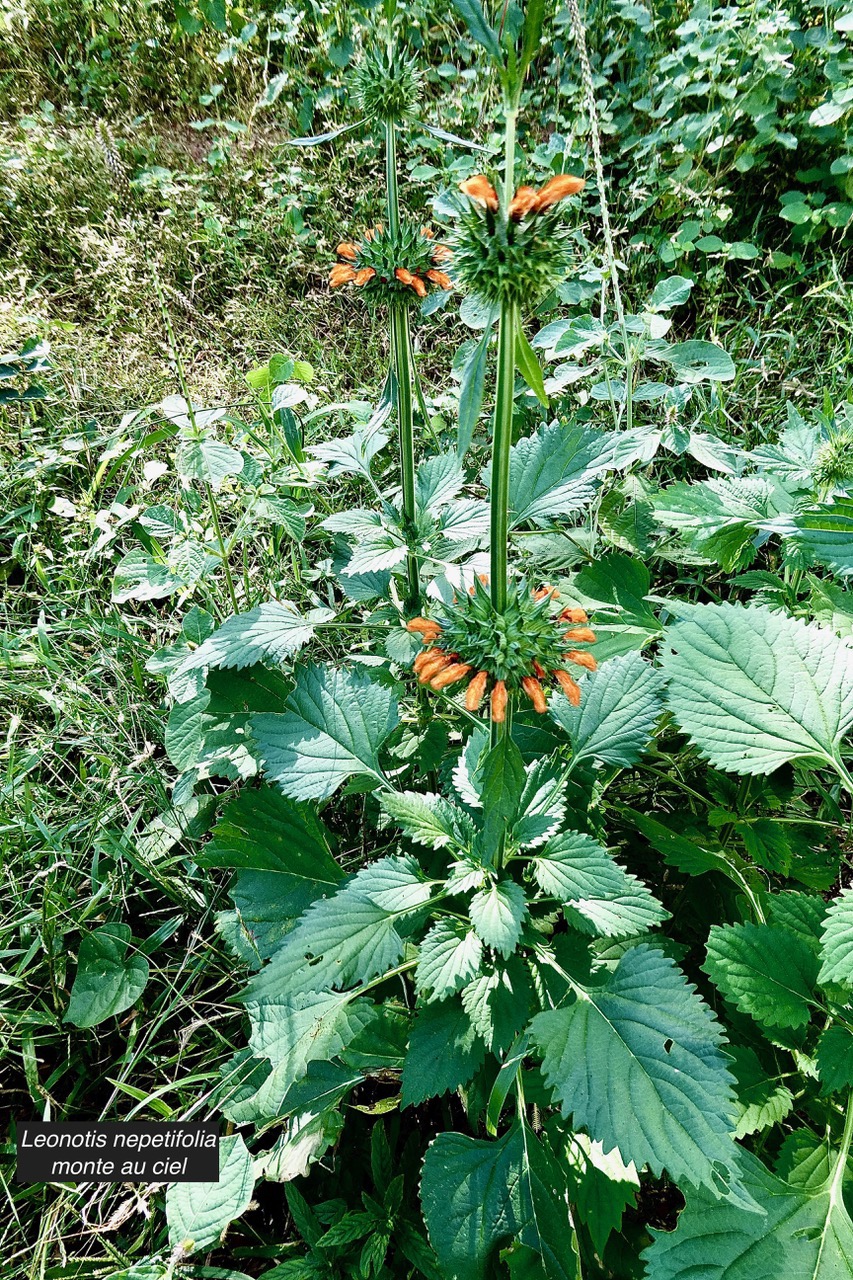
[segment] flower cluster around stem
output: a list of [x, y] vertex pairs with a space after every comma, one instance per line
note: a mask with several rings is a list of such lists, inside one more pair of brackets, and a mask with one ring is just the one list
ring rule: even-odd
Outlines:
[[572, 665], [595, 671], [596, 661], [586, 647], [596, 640], [584, 609], [569, 606], [554, 614], [552, 604], [558, 593], [548, 586], [531, 591], [523, 579], [510, 583], [506, 608], [499, 613], [494, 609], [483, 575], [466, 596], [441, 609], [436, 619], [414, 618], [407, 624], [409, 631], [419, 634], [424, 646], [412, 666], [421, 682], [438, 691], [468, 678], [464, 705], [470, 711], [477, 711], [488, 691], [491, 719], [500, 724], [505, 718], [507, 702], [512, 692], [523, 691], [538, 713], [547, 711], [546, 684], [552, 678], [574, 706], [580, 705], [580, 687], [565, 666]]
[[511, 303], [528, 307], [562, 282], [571, 260], [567, 231], [556, 208], [561, 201], [583, 189], [585, 181], [568, 174], [555, 175], [539, 189], [526, 185], [518, 187], [505, 212], [494, 187], [484, 175], [474, 176], [459, 185], [467, 201], [459, 206], [459, 218], [452, 240], [455, 274], [461, 284], [490, 303], [499, 304]]
[[453, 283], [442, 266], [450, 261], [451, 253], [447, 246], [436, 242], [431, 229], [403, 223], [395, 237], [380, 224], [365, 232], [361, 241], [343, 242], [337, 246], [338, 257], [342, 260], [332, 268], [329, 279], [332, 289], [351, 282], [365, 291], [367, 301], [390, 303], [426, 297], [431, 288], [451, 291]]

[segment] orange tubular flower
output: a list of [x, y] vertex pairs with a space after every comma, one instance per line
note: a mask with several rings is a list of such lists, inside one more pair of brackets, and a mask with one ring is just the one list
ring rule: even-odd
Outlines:
[[579, 607], [567, 607], [559, 614], [559, 621], [563, 622], [582, 623], [588, 622], [588, 616], [585, 610]]
[[466, 693], [465, 702], [465, 706], [468, 711], [476, 712], [480, 707], [485, 691], [488, 679], [488, 672], [484, 670], [480, 670], [472, 679], [469, 683]]
[[592, 672], [597, 671], [597, 663], [594, 657], [588, 652], [575, 650], [571, 650], [564, 656], [571, 662]]
[[370, 267], [366, 267], [357, 271], [354, 277], [354, 283], [360, 287], [366, 284], [376, 275], [376, 271]]
[[472, 200], [493, 212], [498, 210], [499, 206], [498, 196], [494, 188], [485, 176], [479, 174], [460, 183], [460, 190]]
[[419, 297], [424, 298], [427, 296], [427, 288], [425, 282], [418, 276], [414, 276], [411, 286]]
[[443, 670], [430, 681], [431, 687], [437, 691], [458, 681], [468, 674], [471, 669], [470, 665], [463, 663], [454, 663]]
[[452, 659], [440, 649], [431, 649], [429, 660], [424, 662], [419, 671], [419, 681], [423, 684], [427, 683], [444, 668], [452, 663]]
[[565, 632], [565, 639], [571, 641], [591, 644], [596, 642], [596, 635], [590, 628], [578, 626], [571, 629]]
[[539, 197], [539, 193], [531, 186], [521, 186], [517, 190], [509, 206], [508, 213], [511, 220], [519, 221], [536, 208]]
[[407, 629], [410, 633], [420, 633], [426, 638], [428, 633], [434, 632], [439, 634], [441, 629], [438, 623], [433, 620], [425, 618], [422, 616], [417, 616], [409, 621], [406, 625]]
[[421, 233], [425, 238], [430, 240], [434, 239], [434, 233], [429, 226], [425, 226], [421, 228]]
[[554, 675], [564, 693], [571, 704], [576, 707], [580, 705], [581, 697], [581, 691], [579, 686], [571, 676], [564, 670], [555, 670]]
[[506, 708], [508, 696], [506, 686], [503, 681], [498, 681], [492, 690], [490, 704], [492, 721], [496, 723], [503, 723], [505, 719]]
[[356, 272], [352, 267], [341, 264], [336, 264], [331, 270], [329, 277], [330, 287], [335, 288], [352, 281], [356, 279]]
[[536, 194], [535, 212], [539, 213], [559, 202], [569, 196], [579, 193], [585, 187], [585, 180], [573, 176], [569, 174], [560, 174], [550, 179]]
[[337, 246], [336, 252], [338, 256], [349, 261], [355, 261], [357, 254], [357, 250], [356, 245], [348, 242], [343, 242]]
[[451, 249], [447, 246], [443, 244], [436, 244], [432, 254], [433, 261], [437, 263], [446, 263], [452, 260], [453, 255]]
[[523, 678], [521, 683], [524, 691], [532, 702], [535, 710], [539, 713], [545, 713], [547, 710], [547, 704], [545, 696], [541, 686], [536, 678], [528, 676]]
[[416, 674], [421, 672], [422, 668], [431, 660], [433, 653], [433, 649], [423, 649], [416, 657], [413, 663], [413, 670]]
[[436, 269], [429, 269], [426, 274], [428, 279], [442, 290], [449, 291], [453, 290], [453, 285], [448, 275], [443, 271]]

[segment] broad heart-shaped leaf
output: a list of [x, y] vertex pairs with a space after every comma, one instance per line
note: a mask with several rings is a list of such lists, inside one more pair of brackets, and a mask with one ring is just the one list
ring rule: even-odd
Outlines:
[[325, 666], [312, 666], [297, 669], [295, 690], [288, 696], [285, 714], [260, 714], [252, 717], [251, 728], [267, 777], [293, 799], [327, 799], [350, 775], [366, 775], [384, 782], [378, 759], [379, 748], [398, 723], [398, 706], [391, 690], [373, 681], [362, 671], [347, 671]]
[[643, 945], [628, 950], [602, 985], [581, 992], [573, 1003], [534, 1016], [530, 1032], [543, 1054], [542, 1071], [564, 1113], [608, 1151], [617, 1146], [624, 1160], [650, 1168], [657, 1177], [665, 1168], [672, 1179], [712, 1185], [717, 1194], [736, 1194], [729, 1189], [736, 1183], [732, 1081], [722, 1049], [723, 1035], [711, 1012], [668, 957], [656, 949]]
[[465, 480], [460, 462], [455, 454], [436, 454], [426, 459], [418, 468], [416, 480], [416, 506], [422, 512], [429, 512], [436, 515], [442, 507], [457, 497]]
[[830, 905], [823, 930], [819, 979], [821, 983], [841, 983], [853, 988], [853, 889], [847, 888]]
[[251, 1200], [255, 1179], [253, 1162], [242, 1137], [238, 1134], [221, 1138], [219, 1146], [219, 1180], [215, 1182], [174, 1183], [168, 1188], [166, 1196], [166, 1216], [169, 1229], [169, 1241], [172, 1248], [183, 1247], [183, 1253], [190, 1254], [217, 1244], [226, 1226], [245, 1212]]
[[102, 926], [83, 936], [79, 948], [77, 969], [68, 1009], [63, 1020], [81, 1028], [90, 1028], [131, 1007], [142, 993], [148, 981], [149, 968], [147, 959], [135, 950], [128, 950], [132, 935], [130, 927], [122, 923], [110, 923]]
[[802, 1196], [768, 1171], [760, 1161], [744, 1150], [739, 1155], [744, 1187], [764, 1212], [750, 1212], [732, 1204], [721, 1204], [706, 1188], [687, 1189], [687, 1203], [673, 1232], [652, 1230], [654, 1241], [644, 1254], [647, 1280], [685, 1280], [686, 1276], [704, 1280], [784, 1280], [814, 1280], [818, 1274], [822, 1280], [838, 1280], [851, 1274], [849, 1270], [815, 1272], [813, 1263], [817, 1244], [794, 1235], [794, 1224], [806, 1206]]
[[579, 426], [563, 426], [555, 422], [540, 429], [534, 436], [522, 438], [511, 450], [510, 471], [510, 524], [512, 529], [543, 521], [550, 516], [570, 516], [587, 504], [595, 493], [598, 476], [607, 470], [612, 453], [612, 440], [603, 432]]
[[680, 381], [693, 385], [706, 381], [731, 381], [735, 376], [736, 370], [734, 362], [725, 350], [710, 342], [699, 340], [691, 340], [681, 343], [671, 344], [663, 351], [657, 354], [657, 358], [670, 365], [675, 371]]
[[317, 624], [333, 617], [333, 611], [326, 609], [313, 609], [307, 618], [301, 615], [294, 604], [286, 600], [265, 602], [246, 613], [231, 617], [201, 644], [182, 664], [181, 671], [197, 669], [209, 666], [241, 669], [264, 660], [277, 663], [294, 654], [313, 638]]
[[582, 932], [611, 936], [628, 936], [645, 931], [667, 918], [669, 914], [644, 884], [622, 868], [597, 841], [585, 833], [566, 831], [551, 839], [530, 863], [537, 881], [543, 890], [571, 908], [569, 921]]
[[739, 774], [768, 774], [789, 761], [806, 760], [829, 763], [838, 758], [839, 742], [853, 724], [853, 645], [829, 631], [763, 608], [724, 604], [680, 607], [680, 620], [667, 631], [668, 650], [663, 657], [663, 670], [669, 681], [667, 700], [679, 725], [715, 767]]
[[418, 993], [430, 993], [427, 999], [440, 999], [459, 990], [475, 977], [479, 970], [483, 954], [483, 944], [474, 932], [458, 922], [441, 918], [428, 932], [420, 945], [415, 979]]
[[566, 1195], [566, 1176], [548, 1149], [527, 1129], [517, 1124], [500, 1138], [488, 1142], [451, 1132], [441, 1134], [430, 1146], [424, 1160], [421, 1184], [421, 1199], [429, 1236], [446, 1280], [482, 1280], [499, 1246], [516, 1238], [539, 1254], [546, 1280], [577, 1280], [580, 1272]]
[[596, 759], [625, 767], [637, 763], [650, 740], [663, 709], [662, 700], [663, 682], [658, 672], [635, 651], [608, 661], [596, 673], [580, 677], [581, 701], [579, 707], [573, 707], [562, 693], [553, 697], [550, 703], [550, 715], [571, 738], [574, 765], [585, 759]]
[[713, 926], [709, 934], [706, 960], [703, 968], [723, 994], [741, 1010], [769, 1028], [802, 1026], [809, 1021], [814, 984], [817, 978], [818, 962], [814, 951], [800, 936], [780, 926], [764, 924]]
[[485, 1058], [486, 1045], [476, 1032], [459, 998], [455, 996], [417, 1009], [402, 1073], [401, 1107], [418, 1105], [428, 1099], [456, 1089], [471, 1080]]
[[469, 904], [471, 921], [478, 936], [488, 945], [506, 956], [514, 951], [521, 933], [521, 925], [527, 914], [527, 906], [524, 891], [521, 886], [509, 879], [503, 879], [476, 893]]

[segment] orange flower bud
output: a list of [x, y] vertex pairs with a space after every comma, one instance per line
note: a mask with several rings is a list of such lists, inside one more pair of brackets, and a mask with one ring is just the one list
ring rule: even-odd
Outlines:
[[375, 235], [374, 230], [368, 229], [364, 234], [364, 239], [369, 242], [373, 240]]
[[409, 621], [406, 625], [406, 629], [412, 633], [420, 633], [424, 635], [429, 632], [435, 629], [440, 630], [439, 624], [433, 620], [421, 616], [417, 616]]
[[552, 178], [538, 191], [535, 208], [536, 213], [541, 212], [569, 196], [579, 192], [585, 187], [585, 180], [573, 176], [569, 174], [561, 174]]
[[482, 701], [485, 691], [488, 678], [488, 674], [485, 670], [481, 670], [470, 680], [466, 693], [465, 702], [465, 706], [467, 710], [474, 712], [478, 710]]
[[469, 664], [461, 663], [456, 663], [449, 666], [442, 671], [431, 680], [431, 688], [438, 690], [457, 682], [465, 676], [472, 669]]
[[349, 261], [355, 261], [357, 254], [357, 250], [354, 244], [347, 242], [343, 242], [337, 246], [336, 251], [337, 255]]
[[482, 206], [493, 211], [497, 211], [499, 203], [496, 191], [486, 177], [482, 175], [477, 175], [460, 183], [460, 190], [471, 199]]
[[436, 244], [432, 253], [432, 260], [436, 263], [448, 262], [452, 260], [453, 255], [451, 249], [447, 246], [443, 244]]
[[519, 221], [532, 211], [536, 210], [539, 194], [532, 186], [521, 186], [517, 190], [509, 205], [508, 213], [510, 218], [515, 221]]
[[354, 282], [359, 287], [363, 286], [369, 282], [376, 274], [376, 270], [368, 266], [357, 271], [355, 275]]
[[540, 680], [546, 678], [546, 672], [538, 661], [534, 659], [532, 664], [536, 675]]
[[416, 656], [413, 663], [413, 672], [419, 673], [426, 664], [432, 660], [434, 650], [427, 648], [421, 650]]
[[418, 296], [422, 298], [427, 297], [427, 287], [423, 279], [416, 274], [411, 281], [411, 286]]
[[572, 705], [576, 707], [579, 706], [581, 698], [581, 691], [579, 686], [571, 676], [564, 670], [555, 670], [554, 675], [558, 682], [562, 690]]
[[530, 676], [522, 678], [522, 688], [532, 702], [535, 710], [539, 713], [545, 713], [547, 710], [547, 704], [543, 690], [538, 680]]
[[451, 659], [441, 649], [432, 649], [430, 652], [430, 657], [429, 661], [424, 662], [419, 671], [419, 679], [421, 683], [426, 683], [443, 668], [451, 663]]
[[566, 659], [592, 672], [597, 669], [597, 663], [594, 657], [590, 653], [583, 651], [572, 650], [564, 655]]
[[442, 290], [450, 291], [454, 288], [452, 282], [446, 273], [437, 269], [429, 269], [426, 274], [428, 279]]
[[405, 268], [399, 267], [395, 269], [395, 276], [398, 281], [407, 286], [411, 286], [415, 278], [410, 271]]
[[559, 594], [556, 588], [550, 586], [546, 584], [533, 592], [533, 596], [534, 600], [539, 601], [545, 598], [556, 598]]
[[491, 718], [494, 723], [504, 723], [506, 708], [508, 697], [506, 687], [504, 681], [497, 681], [492, 691], [490, 700]]
[[575, 623], [584, 623], [588, 621], [588, 616], [585, 610], [579, 607], [567, 607], [559, 614], [559, 621], [563, 621]]
[[565, 640], [592, 644], [596, 642], [596, 635], [589, 627], [575, 627], [565, 632]]
[[352, 267], [342, 264], [337, 264], [331, 270], [329, 277], [329, 283], [332, 288], [338, 287], [355, 279], [356, 273]]

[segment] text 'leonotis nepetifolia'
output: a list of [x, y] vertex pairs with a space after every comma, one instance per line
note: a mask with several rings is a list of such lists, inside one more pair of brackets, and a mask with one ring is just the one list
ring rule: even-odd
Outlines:
[[485, 176], [479, 175], [460, 183], [460, 190], [468, 200], [459, 206], [460, 214], [452, 240], [454, 272], [461, 284], [487, 301], [497, 305], [506, 302], [529, 306], [562, 281], [570, 263], [568, 233], [556, 208], [562, 200], [581, 191], [585, 184], [584, 180], [568, 174], [555, 175], [538, 190], [525, 184], [517, 189], [505, 213], [495, 188]]
[[435, 241], [431, 230], [427, 227], [417, 228], [411, 224], [402, 224], [398, 235], [394, 236], [380, 224], [365, 233], [361, 241], [340, 243], [337, 247], [337, 256], [343, 260], [332, 268], [328, 282], [334, 288], [349, 283], [364, 289], [367, 301], [387, 303], [426, 297], [431, 287], [450, 291], [453, 287], [451, 279], [440, 265], [449, 263], [451, 252], [448, 247]]
[[496, 612], [482, 576], [466, 595], [439, 609], [436, 619], [414, 618], [407, 624], [409, 631], [419, 634], [425, 647], [416, 657], [413, 667], [421, 682], [439, 691], [468, 677], [465, 704], [469, 711], [477, 711], [490, 688], [490, 718], [500, 724], [504, 719], [508, 698], [514, 691], [523, 691], [537, 712], [545, 713], [547, 706], [543, 682], [553, 678], [574, 706], [580, 703], [580, 687], [565, 668], [567, 663], [595, 671], [597, 662], [584, 646], [595, 643], [595, 634], [588, 626], [578, 625], [589, 621], [583, 608], [569, 607], [552, 614], [552, 601], [558, 593], [548, 586], [532, 592], [523, 579], [510, 583], [505, 611]]

